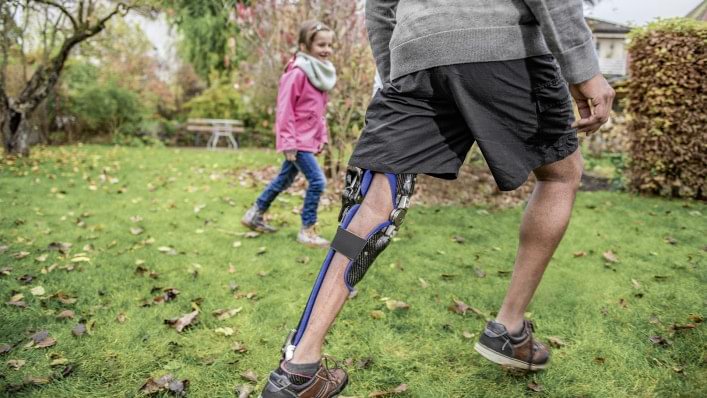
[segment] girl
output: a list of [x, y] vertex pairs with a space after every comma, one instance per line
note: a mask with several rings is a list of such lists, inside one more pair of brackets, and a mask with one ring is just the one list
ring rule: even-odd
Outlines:
[[285, 158], [278, 176], [268, 185], [242, 219], [242, 224], [251, 229], [263, 232], [276, 232], [275, 228], [265, 223], [263, 216], [277, 195], [289, 187], [299, 172], [303, 173], [308, 182], [308, 186], [301, 215], [302, 225], [297, 241], [306, 245], [320, 247], [327, 247], [329, 242], [317, 234], [314, 227], [316, 223], [319, 200], [326, 183], [324, 175], [314, 156], [321, 152], [328, 141], [328, 135], [324, 115], [328, 98], [327, 94], [336, 84], [336, 72], [332, 63], [328, 60], [332, 54], [333, 30], [318, 21], [306, 21], [300, 27], [298, 42], [299, 50], [287, 65], [279, 83], [276, 114], [276, 150], [285, 154]]

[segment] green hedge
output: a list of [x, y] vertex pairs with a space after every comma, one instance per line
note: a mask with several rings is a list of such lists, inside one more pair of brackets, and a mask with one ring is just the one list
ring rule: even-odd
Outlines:
[[628, 102], [630, 145], [630, 158], [629, 174], [631, 187], [637, 191], [665, 196], [705, 199], [707, 192], [706, 180], [707, 168], [707, 23], [684, 19], [671, 19], [656, 22], [635, 30], [631, 33], [630, 56], [630, 76]]

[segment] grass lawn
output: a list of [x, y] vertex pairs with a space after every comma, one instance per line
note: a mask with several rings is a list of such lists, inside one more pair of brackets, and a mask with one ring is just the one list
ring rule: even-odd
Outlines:
[[[247, 172], [280, 161], [273, 151], [241, 150], [231, 153], [157, 148], [63, 147], [35, 150], [31, 159], [0, 165], [0, 395], [27, 397], [135, 397], [148, 378], [169, 374], [189, 381], [189, 397], [230, 397], [237, 385], [252, 384], [244, 375], [250, 370], [256, 374], [258, 391], [279, 358], [279, 349], [289, 328], [295, 327], [325, 251], [300, 247], [294, 242], [300, 219], [292, 210], [303, 201], [298, 195], [284, 195], [273, 205], [273, 222], [282, 228], [278, 234], [248, 238], [238, 221], [264, 184], [253, 184]], [[414, 207], [394, 244], [382, 254], [340, 316], [328, 340], [327, 353], [349, 363], [351, 382], [343, 395], [363, 397], [407, 383], [403, 397], [508, 397], [527, 396], [568, 397], [695, 397], [707, 395], [707, 360], [704, 322], [707, 206], [703, 203], [640, 197], [623, 193], [580, 193], [566, 238], [558, 250], [529, 310], [540, 338], [554, 337], [553, 364], [547, 371], [533, 375], [509, 373], [484, 360], [472, 350], [485, 321], [498, 307], [510, 276], [521, 208], [495, 211], [477, 207]], [[180, 333], [163, 321], [199, 309], [197, 322]], [[334, 235], [338, 203], [323, 209], [320, 222], [325, 237]], [[460, 315], [447, 309], [455, 298], [474, 308]], [[234, 316], [220, 320], [211, 313], [218, 309], [241, 309]], [[403, 300], [410, 309], [388, 310], [386, 300]], [[45, 330], [50, 334], [30, 348], [31, 334]], [[153, 296], [174, 297], [166, 288], [178, 289], [177, 297], [162, 303]], [[81, 322], [88, 330], [76, 337], [71, 331]]]

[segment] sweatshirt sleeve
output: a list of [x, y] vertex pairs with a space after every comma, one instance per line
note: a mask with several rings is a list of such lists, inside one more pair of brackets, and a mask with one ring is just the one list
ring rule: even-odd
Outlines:
[[583, 0], [523, 0], [532, 12], [539, 24], [547, 45], [559, 63], [564, 77], [571, 84], [576, 84], [590, 79], [601, 72], [600, 71], [591, 32], [583, 16]]
[[367, 0], [365, 6], [366, 24], [369, 40], [378, 71], [383, 82], [390, 81], [390, 50], [389, 46], [392, 34], [396, 24], [395, 15], [399, 0]]
[[304, 73], [296, 69], [294, 69], [284, 74], [281, 78], [278, 91], [276, 113], [276, 124], [277, 138], [280, 142], [278, 148], [283, 151], [296, 149], [295, 107], [295, 105], [301, 93], [305, 78]]

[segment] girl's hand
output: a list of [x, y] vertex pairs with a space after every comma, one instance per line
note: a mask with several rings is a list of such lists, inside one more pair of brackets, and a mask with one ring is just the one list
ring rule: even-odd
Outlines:
[[321, 154], [326, 148], [327, 147], [327, 143], [323, 143], [319, 148], [316, 154], [317, 156]]
[[297, 150], [287, 150], [283, 152], [287, 161], [294, 162], [296, 161]]

